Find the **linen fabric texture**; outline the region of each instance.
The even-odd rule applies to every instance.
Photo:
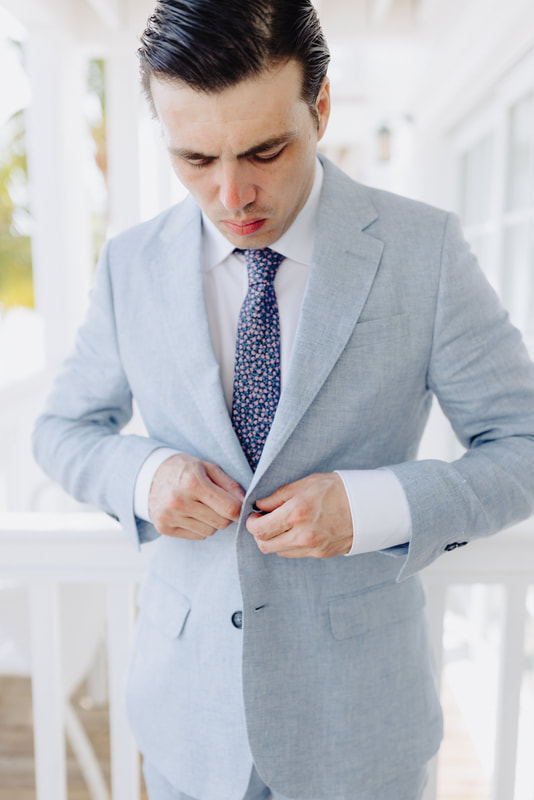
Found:
[[[329,800],[394,800],[422,800],[424,791],[428,778],[428,770],[426,766],[419,769],[410,771],[397,776],[395,780],[374,789],[372,794],[359,792],[357,785],[353,787],[350,795],[339,796],[329,795]],[[147,789],[149,800],[197,800],[173,787],[150,763],[144,760],[143,765],[143,772]],[[272,793],[259,776],[256,769],[252,767],[249,783],[244,796],[226,798],[221,796],[220,800],[292,800],[277,793]],[[310,796],[305,800],[315,800]]]
[[[323,158],[324,176],[315,248],[288,376],[256,471],[252,473],[228,415],[209,332],[203,293],[200,210],[191,199],[113,239],[103,249],[88,316],[34,432],[37,461],[74,496],[117,517],[136,548],[154,539],[152,560],[139,594],[140,612],[127,686],[128,715],[140,750],[173,787],[199,800],[243,797],[253,763],[271,790],[292,799],[350,797],[355,785],[366,798],[380,785],[424,764],[437,750],[442,734],[442,720],[433,672],[419,572],[454,544],[487,536],[534,513],[534,370],[519,336],[478,267],[453,214],[356,183]],[[412,521],[411,544],[349,558],[287,559],[261,553],[244,525],[255,500],[307,474],[341,469],[373,469],[391,467],[406,493]],[[159,536],[151,524],[135,518],[132,501],[137,473],[147,455],[163,445],[215,462],[247,490],[240,521],[202,542]],[[434,394],[468,452],[454,463],[415,459]],[[148,435],[120,435],[131,414],[134,395]],[[237,608],[243,610],[243,629],[235,629],[230,620]]]

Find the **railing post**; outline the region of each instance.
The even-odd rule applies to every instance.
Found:
[[[139,757],[128,722],[125,705],[125,680],[131,650],[135,619],[134,614],[135,609],[134,594],[135,584],[122,582],[114,584],[109,583],[107,589],[108,606],[107,617],[107,632],[109,683],[109,704],[112,786],[112,800],[139,800],[140,792],[139,765]]]
[[[507,583],[506,588],[506,609],[501,646],[501,661],[499,679],[499,691],[497,715],[497,730],[494,761],[495,767],[492,785],[492,800],[509,800],[514,797],[521,687],[524,659],[524,641],[526,617],[526,598],[528,586],[525,582],[517,579],[515,583]]]
[[[36,581],[29,584],[32,688],[34,727],[36,800],[66,800],[66,765],[63,714],[64,698],[62,670],[59,592],[58,583],[51,581]]]
[[[150,546],[146,546],[141,553],[134,552],[116,525],[103,515],[78,513],[70,514],[0,514],[0,576],[24,581],[29,587],[30,609],[37,800],[66,800],[64,725],[65,701],[61,667],[62,660],[58,582],[107,582],[110,716],[113,800],[139,800],[139,759],[128,725],[125,709],[125,678],[131,651],[134,626],[134,588],[149,564]],[[514,790],[521,684],[523,670],[527,588],[532,582],[532,520],[501,536],[471,543],[471,547],[434,562],[422,576],[427,592],[427,610],[438,680],[441,674],[443,622],[447,587],[454,584],[505,583],[508,589],[506,615],[501,645],[502,666],[500,676],[493,800],[512,800]],[[435,777],[432,773],[424,800],[436,800]],[[72,637],[68,645],[76,646]]]
[[[446,601],[447,585],[441,581],[434,581],[425,576],[424,583],[427,604],[426,611],[434,660],[434,666],[436,679],[439,691],[441,681],[443,654],[443,629]],[[436,800],[437,792],[438,756],[434,756],[429,765],[429,776],[423,800]]]

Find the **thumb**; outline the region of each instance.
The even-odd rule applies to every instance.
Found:
[[[207,474],[211,481],[234,497],[240,504],[245,496],[245,493],[241,486],[233,479],[229,476],[217,465],[210,463],[205,464]]]

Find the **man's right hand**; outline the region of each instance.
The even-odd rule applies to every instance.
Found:
[[[243,488],[216,465],[185,454],[177,454],[164,461],[156,471],[151,485],[148,504],[149,517],[160,534],[187,539],[202,540],[211,535],[217,530],[225,528],[233,521],[238,521],[244,495]]]

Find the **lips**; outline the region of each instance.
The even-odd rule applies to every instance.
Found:
[[[267,220],[264,218],[240,223],[224,220],[223,221],[224,226],[231,232],[239,236],[247,236],[253,234],[262,228]]]

